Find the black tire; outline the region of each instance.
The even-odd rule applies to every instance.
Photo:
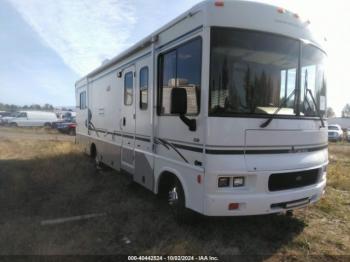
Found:
[[[14,122],[12,122],[8,125],[11,127],[18,127],[18,124]]]
[[[98,158],[97,148],[96,148],[95,144],[92,144],[90,148],[90,156],[91,160],[95,162],[97,168],[100,168],[101,167],[101,163]]]
[[[293,210],[287,210],[286,212],[286,216],[289,217],[293,217],[294,215],[294,214]]]
[[[48,122],[44,124],[44,127],[49,128],[53,127],[52,126],[52,124]]]
[[[95,160],[97,157],[97,150],[95,144],[91,144],[90,149],[90,155],[91,159]]]
[[[193,221],[194,217],[194,212],[186,208],[185,203],[185,197],[184,193],[183,188],[180,181],[176,178],[174,178],[174,182],[173,183],[169,189],[168,196],[168,203],[175,219],[179,224],[187,224]]]

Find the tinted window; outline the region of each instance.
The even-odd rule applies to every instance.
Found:
[[[200,104],[201,67],[201,38],[196,38],[196,39],[182,45],[169,52],[159,56],[159,72],[158,109],[158,114],[170,114],[170,97],[172,88],[178,87],[186,89],[187,97],[187,114],[191,115],[199,114]]]
[[[3,117],[10,116],[10,113],[8,112],[2,112],[1,114],[0,112],[0,116]]]
[[[27,118],[27,113],[23,112],[22,112],[16,117]]]
[[[148,106],[148,67],[143,67],[140,71],[140,109],[142,110],[146,110]]]
[[[129,72],[125,74],[124,83],[124,104],[127,105],[131,105],[133,102],[133,72]]]

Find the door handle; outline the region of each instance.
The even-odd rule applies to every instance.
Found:
[[[123,126],[127,125],[126,124],[126,117],[123,117]]]

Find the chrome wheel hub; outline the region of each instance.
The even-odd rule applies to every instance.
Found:
[[[171,204],[171,206],[177,204],[178,200],[178,196],[177,189],[175,186],[170,192],[169,190],[169,196],[168,201],[170,206]]]

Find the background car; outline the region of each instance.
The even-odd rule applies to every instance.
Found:
[[[75,135],[76,133],[76,122],[75,118],[71,118],[71,120],[69,121],[60,121],[55,123],[54,126],[57,130],[63,133],[65,133],[71,135]]]
[[[338,141],[342,141],[343,137],[343,132],[340,126],[340,125],[335,124],[333,125],[328,125],[328,140],[331,141],[337,142]]]
[[[349,143],[350,141],[350,129],[349,127],[346,131],[346,139]]]
[[[0,111],[0,123],[1,125],[3,121],[2,120],[3,117],[7,117],[10,116],[11,113],[9,112],[4,111]]]
[[[11,112],[4,111],[0,111],[0,118],[8,116],[12,115],[11,114]]]
[[[8,114],[1,117],[0,120],[0,124],[3,125],[7,125],[9,122],[10,121],[15,118],[21,113],[19,112],[12,112]]]
[[[67,115],[63,115],[62,117],[61,115],[59,119],[58,117],[58,120],[52,123],[52,128],[57,128],[59,124],[64,123],[74,123],[76,122],[75,118],[76,120],[75,116]]]

